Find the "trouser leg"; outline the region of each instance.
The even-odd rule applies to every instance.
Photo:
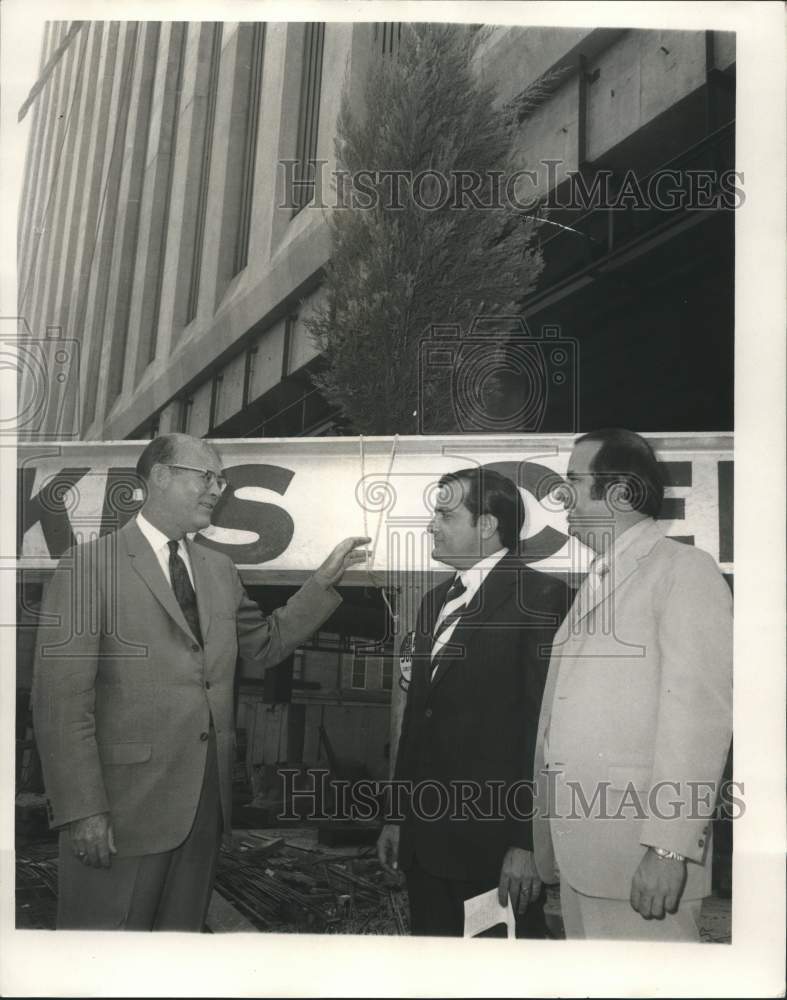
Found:
[[[409,900],[411,933],[416,936],[462,936],[463,928],[463,913],[455,895],[452,891],[450,881],[434,876],[422,869],[415,860],[413,866],[405,873]]]
[[[450,936],[461,937],[464,933],[464,901],[497,887],[497,883],[489,880],[473,880],[447,879],[435,876],[424,870],[415,859],[412,867],[406,873],[407,886],[410,905],[411,933],[418,936]],[[524,938],[541,938],[546,936],[543,914],[543,904],[544,896],[543,891],[541,896],[532,902],[525,913],[516,917],[516,936]],[[497,937],[505,935],[505,928],[501,925],[484,932],[481,936]]]
[[[205,922],[215,879],[223,825],[219,786],[218,763],[214,730],[211,728],[203,787],[195,819],[188,837],[172,854],[154,923],[154,930],[201,931]]]
[[[57,928],[67,930],[114,930],[125,929],[135,890],[141,859],[137,857],[122,858],[112,857],[110,869],[96,868],[85,865],[74,856],[68,831],[60,832],[59,844]]]

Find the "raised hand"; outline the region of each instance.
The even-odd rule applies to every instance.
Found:
[[[338,544],[315,573],[315,577],[326,587],[330,586],[338,582],[346,570],[352,565],[365,561],[367,557],[366,550],[358,551],[358,548],[371,542],[371,538],[364,536],[352,536],[345,539]]]

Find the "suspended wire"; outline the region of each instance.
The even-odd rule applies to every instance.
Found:
[[[390,602],[385,585],[377,580],[375,574],[372,569],[384,513],[384,509],[381,509],[378,519],[377,526],[371,548],[366,550],[366,572],[373,587],[380,589],[381,596],[388,610],[395,628],[398,628],[398,616]],[[384,483],[387,491],[389,485],[392,468],[397,452],[399,434],[394,435],[388,466],[385,476]],[[365,484],[366,474],[364,436],[359,434],[361,482]],[[366,505],[362,502],[364,534],[369,536]]]

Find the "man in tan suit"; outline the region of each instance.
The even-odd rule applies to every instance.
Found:
[[[234,736],[233,687],[237,655],[256,662],[259,674],[282,660],[324,622],[341,601],[333,587],[348,566],[364,557],[355,549],[369,539],[349,537],[339,545],[287,605],[267,617],[246,595],[230,558],[193,540],[193,533],[210,525],[212,512],[226,484],[218,455],[208,442],[184,435],[163,435],[146,446],[136,467],[148,493],[141,512],[120,530],[65,553],[45,593],[37,642],[33,695],[35,731],[45,779],[51,826],[60,828],[58,928],[202,930],[209,902],[222,832],[230,833],[232,764]]]
[[[538,816],[533,828],[537,869],[546,883],[559,879],[566,937],[699,940],[698,917],[702,898],[710,892],[711,857],[710,820],[731,738],[732,628],[730,592],[710,555],[665,537],[654,521],[664,495],[657,462],[648,443],[632,432],[614,429],[587,434],[576,442],[569,464],[568,531],[598,554],[555,638],[540,717],[535,764]]]

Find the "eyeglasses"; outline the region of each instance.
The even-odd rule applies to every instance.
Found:
[[[221,474],[217,474],[212,471],[189,466],[172,464],[167,464],[167,467],[187,471],[193,471],[199,473],[204,482],[206,489],[210,489],[215,483],[218,487],[221,494],[226,490],[228,483],[227,479]]]

